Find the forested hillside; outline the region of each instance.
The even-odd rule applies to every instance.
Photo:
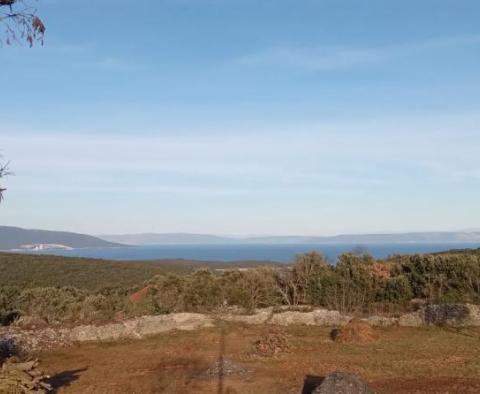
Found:
[[[120,246],[120,244],[107,241],[91,236],[82,234],[67,232],[39,230],[25,229],[16,227],[0,226],[0,250],[7,250],[20,248],[25,245],[34,244],[58,244],[67,246],[73,248],[100,247],[111,247]]]

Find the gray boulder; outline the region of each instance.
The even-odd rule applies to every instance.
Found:
[[[351,373],[340,372],[336,372],[327,376],[319,386],[314,390],[312,394],[375,394],[374,390],[371,388],[357,376]]]
[[[478,307],[474,305],[464,304],[440,304],[438,305],[427,305],[424,310],[424,320],[427,325],[450,326],[473,326],[478,325]]]

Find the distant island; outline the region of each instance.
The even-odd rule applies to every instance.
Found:
[[[40,230],[17,228],[19,227],[0,226],[0,250],[13,250],[34,251],[60,249],[89,248],[102,248],[124,246],[118,243],[104,240],[88,235],[69,232]]]
[[[303,244],[307,245],[348,244],[359,246],[373,244],[473,244],[480,245],[480,231],[446,232],[420,232],[389,234],[357,234],[330,236],[267,236],[245,237],[232,237],[204,234],[182,233],[151,233],[108,235],[101,235],[95,236],[70,232],[27,229],[5,226],[0,226],[0,250],[7,251],[28,251],[65,250],[87,248],[106,248],[126,246],[165,245],[288,245]]]

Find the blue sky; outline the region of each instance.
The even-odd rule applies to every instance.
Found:
[[[147,232],[193,232],[227,234],[321,234],[471,229],[480,227],[480,24],[480,2],[464,0],[145,0],[132,7],[132,1],[114,0],[38,0],[38,10],[48,28],[45,46],[31,49],[25,46],[0,47],[2,100],[0,108],[0,149],[16,174],[4,182],[9,191],[0,209],[0,224],[97,233]]]

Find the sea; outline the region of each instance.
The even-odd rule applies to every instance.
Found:
[[[480,244],[468,243],[413,243],[403,244],[399,243],[389,244],[368,244],[364,245],[352,244],[254,244],[190,245],[161,245],[133,246],[106,248],[87,248],[68,250],[48,250],[30,253],[78,257],[83,257],[122,261],[141,260],[178,259],[208,261],[223,261],[227,262],[242,261],[270,261],[288,263],[293,261],[296,255],[312,251],[317,251],[323,254],[331,263],[335,263],[339,255],[349,252],[362,253],[368,253],[379,259],[398,254],[416,254],[437,252],[455,249],[474,249],[479,248]]]

